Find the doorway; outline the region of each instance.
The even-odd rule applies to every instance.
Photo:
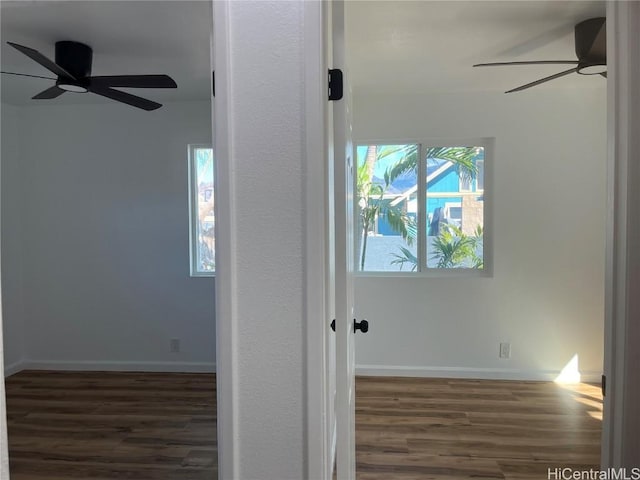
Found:
[[[407,445],[406,440],[428,430],[442,442],[452,431],[457,439],[473,428],[446,426],[465,408],[457,404],[456,394],[478,398],[475,407],[481,410],[483,398],[509,402],[529,388],[534,411],[557,402],[571,408],[588,431],[584,439],[584,466],[598,465],[602,400],[598,390],[603,362],[606,194],[606,81],[601,77],[567,76],[544,85],[505,95],[507,90],[557,72],[558,66],[473,68],[475,63],[574,57],[573,25],[588,18],[605,16],[605,3],[536,2],[524,5],[483,2],[422,2],[402,4],[353,2],[347,4],[347,41],[354,94],[354,141],[363,153],[359,166],[369,145],[420,145],[419,149],[441,146],[454,139],[457,146],[474,146],[478,138],[490,139],[495,150],[483,160],[483,190],[477,192],[477,170],[471,184],[459,180],[445,188],[446,176],[429,181],[429,154],[422,158],[424,173],[412,176],[418,193],[428,201],[417,206],[415,249],[378,213],[377,228],[365,233],[369,245],[398,242],[385,249],[371,249],[355,280],[357,315],[370,321],[371,329],[367,337],[356,337],[356,373],[363,375],[355,401],[366,441],[359,455],[361,466],[372,469],[381,448],[396,458],[452,452],[450,446],[425,452]],[[467,195],[485,203],[484,247],[485,261],[482,269],[471,269],[472,263],[438,267],[437,250],[430,254],[428,238],[432,199],[443,198],[451,205]],[[378,175],[379,184],[388,194],[388,203],[407,204],[404,213],[411,217],[411,198],[383,175]],[[450,210],[446,231],[458,229],[449,240],[452,245],[471,235],[460,228],[460,212]],[[499,442],[499,427],[484,427],[471,441]],[[404,442],[393,439],[374,448],[374,437],[387,438],[390,429],[407,433]],[[544,382],[568,379],[588,384],[575,390]],[[581,186],[586,186],[588,203],[580,202]],[[464,423],[481,412],[466,411]],[[371,433],[385,422],[384,433]],[[503,425],[512,434],[518,430],[512,425]],[[535,456],[536,444],[525,453]],[[412,261],[401,246],[416,256]],[[572,434],[566,445],[579,440]]]
[[[8,2],[2,4],[2,70],[36,77],[2,74],[2,237],[3,311],[10,465],[12,478],[35,478],[46,473],[81,477],[138,475],[147,468],[161,477],[178,468],[211,474],[216,470],[214,277],[191,276],[189,249],[189,145],[212,145],[210,43],[212,16],[210,3],[200,2]],[[53,99],[31,99],[34,95],[55,83],[55,75],[6,41],[29,47],[55,60],[55,41],[64,38],[84,43],[93,49],[92,76],[163,75],[173,78],[178,88],[122,88],[122,94],[136,95],[162,105],[156,109],[143,109],[97,94],[67,92]],[[199,181],[194,197],[207,200],[207,181]],[[200,225],[207,228],[213,219],[207,214]]]

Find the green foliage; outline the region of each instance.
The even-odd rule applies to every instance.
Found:
[[[377,217],[383,217],[394,231],[400,234],[408,245],[412,245],[417,235],[417,226],[414,219],[407,215],[405,211],[398,205],[393,205],[393,199],[383,198],[392,181],[389,172],[393,167],[384,173],[385,185],[373,184],[373,166],[368,159],[357,167],[357,190],[362,240],[362,251],[360,261],[360,271],[364,270],[368,236],[374,225]],[[376,161],[389,155],[402,151],[404,147],[386,147],[376,152]],[[401,163],[406,158],[402,157],[396,164]]]
[[[449,161],[455,165],[458,174],[461,178],[468,179],[473,179],[477,174],[477,168],[474,159],[477,155],[474,147],[431,147],[427,149],[426,158],[435,158]],[[406,145],[402,146],[387,147],[382,149],[378,157],[380,159],[398,152],[402,154],[402,158],[394,165],[389,169],[385,175],[385,182],[389,184],[402,175],[416,169],[418,165],[418,145]]]
[[[441,225],[440,233],[434,240],[431,245],[434,252],[431,258],[438,261],[437,268],[470,268],[483,269],[483,259],[477,255],[476,251],[483,234],[482,227],[478,226],[473,236],[466,235],[459,227],[449,224]]]
[[[418,264],[418,259],[410,250],[405,247],[399,247],[401,254],[394,253],[390,254],[395,258],[392,262],[391,260],[391,265],[399,265],[401,271],[406,263],[411,266],[411,271],[416,271]]]
[[[378,217],[383,217],[392,229],[402,236],[409,246],[413,245],[417,236],[416,220],[411,217],[398,205],[393,205],[393,199],[384,198],[385,194],[392,183],[403,175],[417,170],[419,162],[419,150],[417,145],[395,145],[378,148],[374,146],[368,147],[367,158],[357,167],[357,193],[359,209],[359,226],[361,234],[361,246],[360,271],[364,271],[368,237]],[[477,168],[474,162],[476,154],[475,149],[470,147],[431,147],[425,153],[427,158],[435,158],[447,160],[454,164],[461,178],[474,178],[477,174]],[[450,237],[442,238],[440,246],[444,257],[439,263],[455,265],[464,258],[469,258],[475,268],[482,268],[482,259],[475,256],[475,246],[478,240],[473,237],[454,238],[454,233],[449,232]],[[392,155],[400,157],[384,172],[384,185],[373,184],[374,166],[376,162]],[[416,271],[418,263],[417,258],[406,248],[400,247],[400,254],[393,254],[395,258],[391,263],[402,267],[406,264],[412,266],[411,270]],[[419,180],[422,175],[416,175]],[[476,237],[482,238],[481,234]]]

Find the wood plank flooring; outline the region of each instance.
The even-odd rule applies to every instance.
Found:
[[[217,478],[216,411],[215,375],[209,374],[92,372],[46,372],[24,371],[6,379],[11,480],[131,479],[142,480],[211,480]]]
[[[547,479],[547,468],[566,467],[580,469],[599,468],[602,401],[600,387],[585,384],[563,387],[553,383],[474,380],[360,377],[356,385],[356,439],[358,480],[376,480],[391,479],[406,480],[483,478],[488,479]]]
[[[599,461],[602,402],[599,387],[584,384],[565,388],[551,383],[497,381],[358,377],[357,382],[357,480],[490,479],[547,479],[547,467],[597,468]],[[212,480],[217,478],[216,408],[215,375],[207,374],[24,371],[6,379],[10,458],[12,480],[134,479],[139,480]]]

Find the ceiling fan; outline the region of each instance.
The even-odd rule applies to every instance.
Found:
[[[575,51],[578,60],[521,61],[517,62],[503,62],[485,63],[472,65],[476,67],[520,65],[565,64],[577,65],[575,67],[515,88],[504,93],[510,93],[520,91],[574,73],[585,75],[600,75],[606,78],[606,20],[603,16],[582,21],[575,26]]]
[[[148,111],[154,110],[161,107],[159,103],[112,88],[113,87],[138,88],[177,88],[175,81],[167,75],[128,75],[106,76],[91,76],[93,52],[89,46],[78,42],[70,41],[60,41],[55,43],[55,63],[39,52],[31,48],[10,42],[8,44],[55,74],[57,78],[37,76],[4,71],[1,73],[55,80],[55,85],[32,97],[35,100],[56,98],[66,92],[84,93],[89,92]]]

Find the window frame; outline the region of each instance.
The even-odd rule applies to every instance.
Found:
[[[201,149],[209,149],[213,151],[212,144],[199,143],[197,144],[188,144],[187,152],[188,160],[188,195],[189,199],[188,203],[189,211],[189,255],[190,277],[215,277],[217,271],[203,272],[198,270],[198,228],[197,223],[198,215],[196,211],[198,203],[197,166],[195,165],[196,159],[195,151]],[[213,194],[215,200],[215,174],[214,181]],[[214,160],[214,172],[215,170],[215,158]]]
[[[384,140],[353,139],[353,158],[357,160],[357,147],[375,145],[379,146],[392,145],[417,145],[418,151],[418,180],[423,176],[421,172],[425,173],[424,180],[418,182],[418,199],[426,199],[427,192],[425,148],[437,146],[442,147],[471,146],[484,148],[484,172],[483,185],[484,189],[473,193],[473,188],[477,182],[476,178],[472,183],[472,191],[463,194],[476,193],[483,196],[483,269],[465,268],[427,268],[425,260],[427,256],[427,221],[426,202],[418,201],[417,206],[417,217],[418,233],[417,244],[418,266],[416,271],[359,271],[358,266],[358,245],[357,234],[354,235],[354,245],[353,272],[356,277],[400,277],[423,278],[454,277],[493,277],[493,166],[495,159],[495,137],[487,137],[435,138],[431,137],[423,138],[404,138],[392,137]],[[355,227],[358,223],[359,208],[357,204],[357,195],[354,195],[353,221]],[[355,193],[357,190],[357,176],[354,174],[353,187]]]

